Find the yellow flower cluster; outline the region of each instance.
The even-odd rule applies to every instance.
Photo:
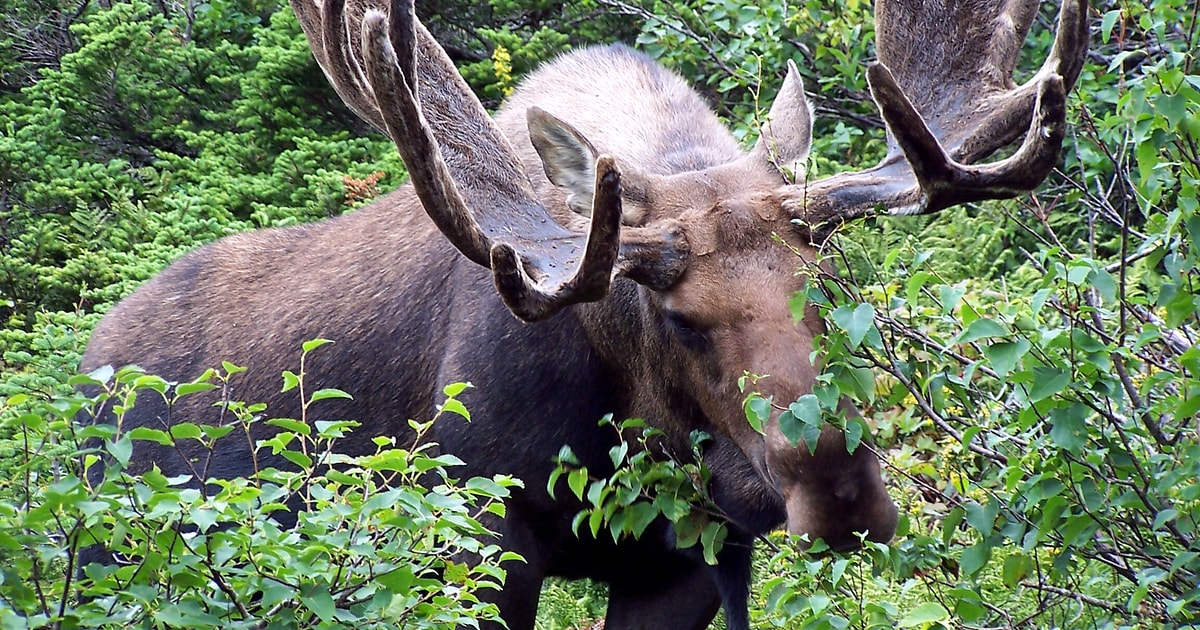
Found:
[[[494,50],[491,57],[493,64],[493,69],[497,79],[497,84],[505,97],[509,96],[513,90],[514,81],[512,63],[510,52],[503,46],[497,45]]]

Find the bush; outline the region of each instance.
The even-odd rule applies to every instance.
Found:
[[[665,452],[661,445],[662,431],[649,426],[638,418],[615,423],[610,415],[600,420],[601,424],[612,427],[619,443],[608,451],[614,471],[609,477],[597,477],[582,464],[568,446],[563,446],[556,459],[556,467],[548,478],[547,492],[553,498],[563,478],[569,490],[584,506],[573,519],[572,528],[578,534],[584,534],[584,527],[593,538],[602,535],[601,528],[606,529],[614,542],[627,538],[639,538],[656,519],[665,518],[672,522],[676,548],[685,549],[699,545],[704,561],[714,565],[728,533],[727,516],[713,500],[709,490],[710,472],[701,457],[703,443],[712,437],[700,430],[690,434],[691,450],[686,453]],[[626,438],[636,434],[634,442]]]
[[[1085,67],[1073,116],[1081,122],[1066,148],[1066,168],[1025,204],[990,204],[1031,247],[1013,250],[1015,265],[993,283],[963,267],[964,253],[937,249],[911,238],[882,251],[867,246],[844,277],[824,277],[801,299],[819,305],[832,328],[820,345],[826,361],[822,401],[849,394],[874,419],[908,510],[895,544],[851,560],[798,558],[790,552],[780,555],[767,604],[779,622],[814,627],[872,626],[1115,627],[1200,623],[1200,443],[1197,333],[1200,157],[1194,117],[1200,113],[1200,78],[1195,73],[1196,21],[1182,18],[1183,2],[1100,7],[1100,33],[1093,53],[1106,62]],[[849,243],[870,241],[870,226],[848,233],[830,255],[848,261]],[[895,590],[921,595],[896,598]]]
[[[244,369],[228,364],[189,383],[171,383],[133,368],[101,370],[72,379],[72,384],[97,390],[94,396],[8,397],[5,406],[22,410],[16,418],[22,464],[0,495],[0,624],[4,627],[149,627],[238,628],[285,627],[455,628],[497,618],[497,608],[478,599],[479,589],[500,588],[505,576],[500,564],[520,558],[491,544],[480,517],[503,517],[503,500],[518,482],[505,477],[451,480],[450,469],[461,462],[420,440],[435,420],[410,423],[416,438],[399,447],[395,436],[375,437],[376,452],[356,458],[337,453],[337,443],[359,425],[356,421],[319,419],[320,400],[348,396],[339,390],[322,390],[303,396],[304,364],[322,340],[305,344],[298,373],[285,373],[284,384],[302,396],[304,414],[298,419],[267,418],[265,407],[224,399],[221,424],[176,423],[169,428],[123,427],[122,419],[141,397],[158,396],[169,404],[201,391],[229,386]],[[294,466],[288,469],[257,468],[243,479],[208,479],[201,466],[193,475],[169,479],[155,467],[137,476],[128,472],[135,441],[175,447],[199,444],[202,453],[230,440],[245,440],[255,422],[276,426],[275,436],[257,444],[255,452],[280,455]],[[466,413],[454,397],[464,385],[447,386],[442,412]],[[113,406],[115,422],[94,424],[91,415],[107,402]],[[98,547],[114,554],[111,564],[82,564]],[[275,518],[299,504],[296,525],[282,527]]]

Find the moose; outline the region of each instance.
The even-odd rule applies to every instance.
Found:
[[[811,357],[825,324],[812,307],[795,317],[788,302],[820,265],[820,247],[840,225],[875,213],[924,214],[965,203],[1020,195],[1037,187],[1055,165],[1065,132],[1065,98],[1082,67],[1088,33],[1086,0],[1062,0],[1054,47],[1036,75],[1020,86],[1012,78],[1022,43],[1039,9],[1039,0],[876,0],[876,62],[866,69],[871,92],[887,127],[889,152],[877,166],[815,180],[800,178],[810,147],[813,111],[792,62],[752,149],[745,153],[701,97],[675,74],[624,45],[593,47],[566,54],[529,75],[492,119],[414,13],[411,0],[394,0],[389,7],[346,6],[344,0],[291,0],[316,59],[339,95],[356,114],[391,137],[409,172],[411,183],[361,209],[323,222],[230,236],[185,255],[112,309],[93,332],[81,369],[133,364],[172,379],[187,380],[225,359],[251,366],[239,385],[242,399],[268,402],[270,414],[299,418],[298,401],[279,391],[278,378],[306,339],[336,340],[308,370],[317,387],[346,387],[355,398],[326,401],[328,413],[365,423],[340,448],[355,454],[370,451],[372,436],[410,433],[406,419],[430,416],[446,383],[468,380],[476,386],[462,395],[474,422],[446,417],[437,422],[428,437],[466,462],[462,475],[513,474],[526,482],[491,525],[500,544],[526,561],[509,565],[505,588],[493,597],[508,628],[531,630],[545,577],[594,578],[610,585],[606,628],[705,628],[723,605],[729,629],[745,629],[753,538],[781,526],[840,550],[893,537],[898,519],[873,448],[848,449],[841,430],[826,426],[813,450],[784,438],[775,414],[760,434],[745,419],[738,377],[753,373],[759,393],[783,404],[811,391],[821,370]],[[691,431],[710,434],[701,454],[711,471],[711,494],[732,529],[715,568],[675,547],[670,522],[656,522],[639,538],[618,541],[575,534],[570,523],[580,504],[545,490],[556,453],[566,444],[592,471],[612,471],[607,454],[618,438],[598,418],[642,418],[662,432],[663,447],[687,452]],[[206,413],[215,399],[196,394],[171,413],[147,400],[128,414],[125,426],[149,426]],[[186,452],[140,443],[132,459],[135,470],[157,465],[168,475],[187,474]],[[207,470],[217,478],[248,474],[247,444],[232,442],[216,453]],[[1002,160],[983,161],[1020,139],[1020,145]]]

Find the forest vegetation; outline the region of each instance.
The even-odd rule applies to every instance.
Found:
[[[277,0],[0,0],[0,627],[445,627],[494,614],[474,593],[502,581],[505,557],[475,542],[480,510],[495,510],[516,480],[452,480],[454,460],[410,445],[381,444],[378,455],[345,462],[346,473],[313,485],[314,459],[354,426],[319,418],[319,401],[340,391],[310,392],[313,417],[278,424],[283,437],[264,447],[289,452],[299,471],[230,482],[215,501],[160,475],[88,484],[79,470],[100,455],[85,441],[100,438],[105,457],[128,460],[129,439],[218,441],[226,435],[212,427],[125,436],[76,424],[98,401],[75,390],[86,383],[128,406],[140,395],[182,396],[235,379],[239,366],[224,364],[188,383],[170,383],[132,369],[75,374],[89,331],[115,303],[183,253],[233,232],[308,222],[348,212],[406,180],[396,149],[341,104],[312,58],[294,14]],[[794,301],[819,305],[831,329],[820,343],[825,373],[811,401],[851,396],[869,421],[846,432],[870,431],[903,516],[895,540],[848,555],[803,553],[780,534],[760,543],[751,613],[757,628],[1137,628],[1200,625],[1200,90],[1198,5],[1192,0],[1095,0],[1090,10],[1091,52],[1068,105],[1069,127],[1059,167],[1035,194],[918,217],[875,218],[843,230],[825,251],[838,268]],[[817,111],[814,147],[805,175],[814,177],[873,164],[884,154],[884,132],[867,90],[865,68],[873,53],[872,6],[864,0],[632,0],[427,2],[416,8],[486,105],[495,108],[525,72],[563,51],[597,42],[627,41],[688,78],[749,147],[789,59],[796,61]],[[602,587],[556,582],[543,594],[540,628],[592,628],[604,614]],[[305,487],[315,508],[296,532],[273,527],[260,507]],[[117,539],[140,564],[75,574],[82,546]],[[1046,3],[1026,44],[1018,79],[1029,77],[1051,46],[1056,3]],[[303,363],[323,342],[296,349],[296,369],[280,381],[303,392]],[[681,463],[637,461],[631,470],[670,469],[688,479],[703,475]],[[600,503],[592,526],[623,533],[616,509]],[[447,475],[440,493],[415,491],[415,478],[432,470]],[[230,403],[240,422],[256,421],[254,401]],[[627,477],[571,482],[611,487],[633,483]],[[454,562],[463,548],[481,554],[477,567]],[[398,518],[429,536],[405,536]],[[440,413],[470,413],[451,402]],[[374,486],[384,470],[394,486]],[[183,525],[202,535],[179,537]]]

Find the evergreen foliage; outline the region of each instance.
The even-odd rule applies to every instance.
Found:
[[[363,129],[332,93],[308,51],[295,18],[274,4],[205,3],[195,15],[165,15],[145,2],[129,2],[89,13],[69,29],[79,46],[62,57],[57,68],[42,68],[39,81],[0,99],[0,295],[0,316],[17,339],[0,338],[0,354],[18,350],[38,324],[37,312],[89,312],[109,306],[180,254],[221,236],[253,227],[288,224],[336,214],[362,199],[348,197],[345,181],[384,172],[383,186],[394,186],[404,176],[401,162],[384,138],[362,134]],[[21,368],[19,361],[9,358],[7,368]]]

